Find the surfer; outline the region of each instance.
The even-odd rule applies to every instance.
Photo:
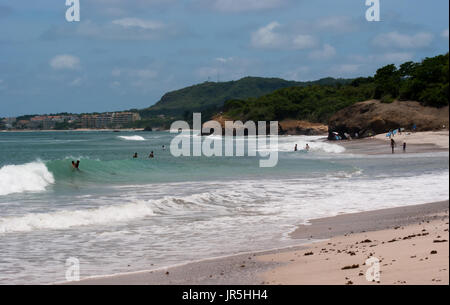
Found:
[[[149,156],[149,158],[154,158],[154,153],[152,150]]]
[[[392,138],[391,141],[392,154],[394,154],[394,149],[396,145],[396,143]]]
[[[308,151],[310,150],[310,148],[309,144],[306,144],[305,150]]]
[[[138,153],[136,152],[133,156],[134,159],[138,158]]]
[[[294,151],[298,151],[298,145],[296,143],[295,146]]]
[[[72,167],[77,170],[79,170],[79,168],[80,160],[77,160],[77,162],[73,161],[72,162]]]

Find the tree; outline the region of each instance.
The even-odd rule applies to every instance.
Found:
[[[400,73],[394,64],[392,64],[378,69],[374,77],[375,85],[376,85],[374,95],[375,98],[379,99],[384,96],[389,95],[395,98],[399,95],[400,81],[401,80]]]

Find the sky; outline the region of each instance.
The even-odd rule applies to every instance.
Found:
[[[206,81],[222,81],[237,80],[245,76],[275,77],[300,81],[314,80],[328,76],[347,78],[372,75],[385,64],[400,64],[408,60],[419,61],[425,58],[449,52],[449,0],[380,0],[380,22],[366,21],[366,0],[109,0],[80,0],[80,22],[68,22],[65,17],[67,8],[64,0],[0,0],[0,117],[63,112],[105,112],[147,107],[155,103],[167,92]]]

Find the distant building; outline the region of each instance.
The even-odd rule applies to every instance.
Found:
[[[117,113],[105,113],[93,115],[83,115],[81,118],[81,128],[85,128],[89,129],[96,128],[94,129],[115,128],[119,128],[123,127],[128,124],[140,119],[139,114],[130,112],[119,112]]]
[[[2,124],[4,128],[9,129],[13,128],[14,123],[16,122],[16,118],[14,117],[8,117],[10,118],[5,118],[2,120]]]
[[[114,127],[122,127],[126,125],[135,121],[140,120],[140,117],[138,113],[126,112],[123,112],[119,113],[114,113],[113,116],[113,123]]]

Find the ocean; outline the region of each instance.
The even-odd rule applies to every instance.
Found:
[[[284,247],[299,244],[302,240],[292,240],[288,235],[298,225],[318,217],[445,200],[449,199],[449,152],[391,155],[387,146],[387,155],[359,155],[350,153],[338,143],[328,143],[324,137],[292,136],[280,136],[278,145],[279,161],[275,168],[259,168],[259,157],[172,157],[169,147],[174,135],[167,132],[92,132],[42,132],[0,133],[0,284],[45,284],[65,281],[67,259],[73,257],[80,261],[80,276],[85,277],[154,269],[201,259],[244,252]],[[301,150],[307,143],[312,147],[310,151],[293,151],[296,143]],[[80,160],[80,172],[71,168],[72,160]],[[155,159],[148,158],[150,151],[154,151]],[[132,158],[137,151],[138,159]]]

